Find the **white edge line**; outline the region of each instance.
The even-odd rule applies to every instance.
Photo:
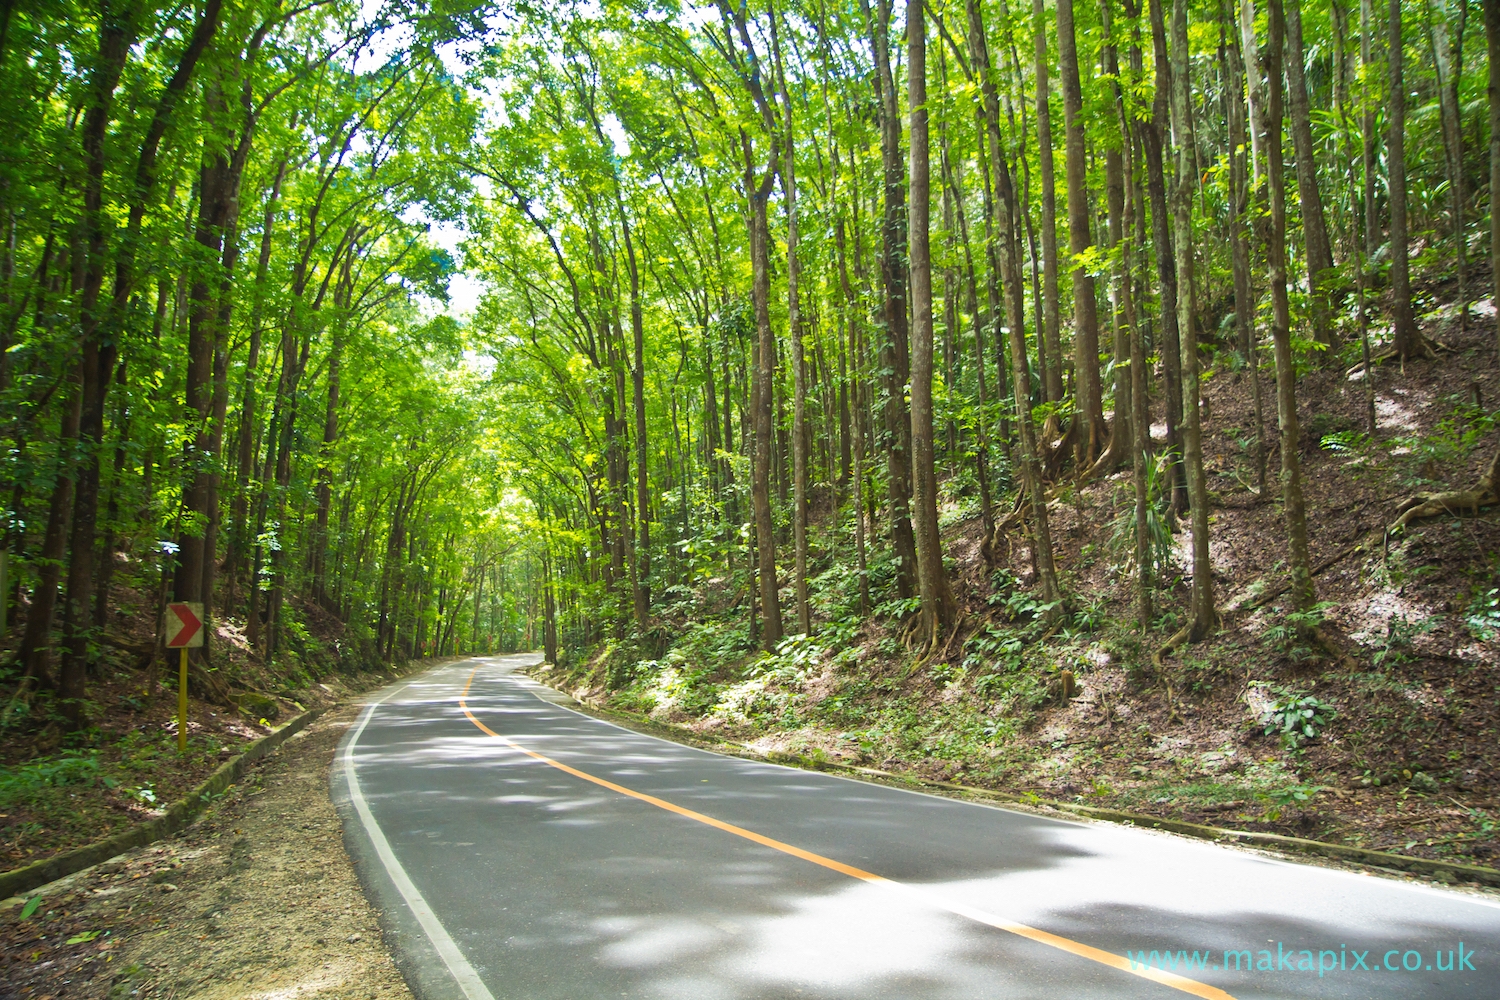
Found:
[[[377,707],[398,692],[394,691],[367,707],[345,748],[344,764],[351,797],[364,828],[389,876],[451,975],[469,1000],[494,1000],[493,996],[451,937],[398,860],[373,815],[362,793],[356,771],[354,753],[358,740]]]
[[[1388,885],[1449,901],[1462,901],[1486,908],[1500,909],[1500,902],[1462,890],[1443,889],[1401,879],[1268,855],[1264,852],[1276,848],[1247,843],[1208,841],[1154,828],[1137,826],[1107,820],[1102,822],[1115,829],[1162,836],[1175,842],[1211,850],[1216,849],[1276,865],[1305,870],[1309,868],[1325,873],[1366,881],[1373,877]],[[877,786],[908,794],[937,799],[1029,817],[1056,824],[1087,829],[1100,822],[1038,815],[1004,805],[947,796],[832,772],[812,772],[832,779]],[[726,760],[737,760],[768,767],[802,771],[806,769],[770,761],[750,759],[693,746],[635,730],[586,713],[543,697],[535,691],[527,691],[538,701],[589,720],[636,736]],[[521,680],[531,685],[555,691],[535,679],[512,672],[503,676]]]

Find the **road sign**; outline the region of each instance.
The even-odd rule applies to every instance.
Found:
[[[200,647],[204,645],[204,608],[201,602],[168,603],[166,618],[166,647],[171,648]]]

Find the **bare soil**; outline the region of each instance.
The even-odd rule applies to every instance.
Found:
[[[22,899],[5,900],[0,916],[0,998],[158,998],[166,1000],[246,1000],[296,997],[332,1000],[409,1000],[411,995],[384,944],[376,912],[366,900],[344,848],[341,823],[329,798],[328,773],[339,739],[358,714],[358,705],[335,708],[257,764],[195,825],[174,838],[133,852],[49,886],[38,912],[21,921]]]

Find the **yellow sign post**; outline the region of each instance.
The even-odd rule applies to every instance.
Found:
[[[166,623],[166,647],[180,649],[178,705],[178,750],[185,754],[187,743],[188,686],[188,648],[204,646],[204,608],[201,602],[181,602],[167,604]]]

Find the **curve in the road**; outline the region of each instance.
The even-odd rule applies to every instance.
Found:
[[[631,789],[562,763],[526,747],[488,727],[470,709],[467,702],[469,691],[479,670],[477,665],[466,682],[458,703],[466,716],[477,728],[512,749],[573,776],[672,813],[859,880],[915,895],[929,905],[965,918],[1173,988],[1205,1000],[1236,1000],[1222,989],[1165,970],[1142,967],[1122,956],[960,903],[944,899],[907,885],[758,833],[657,797]]]
[[[996,1000],[1157,998],[1169,994],[1248,1000],[1419,1000],[1491,998],[1500,939],[1500,908],[1490,899],[1276,859],[1115,825],[1066,821],[716,754],[627,730],[572,709],[566,699],[514,671],[536,662],[530,657],[448,663],[379,694],[349,733],[331,775],[350,849],[413,991],[424,1000],[589,1000],[610,997],[668,1000]]]

